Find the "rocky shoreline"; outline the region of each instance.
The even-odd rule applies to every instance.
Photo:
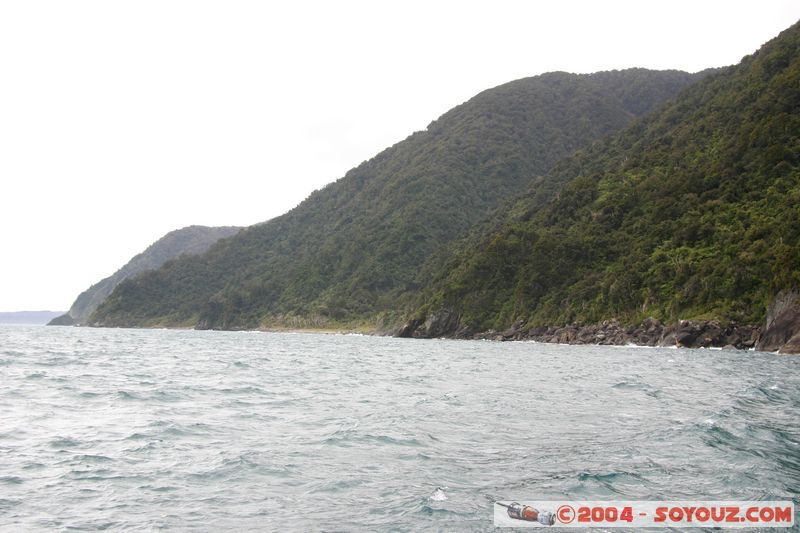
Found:
[[[463,339],[480,339],[500,341],[528,340],[548,343],[575,344],[664,346],[695,348],[718,347],[732,349],[754,349],[761,335],[761,328],[756,326],[731,324],[724,326],[716,321],[697,321],[685,320],[675,324],[666,325],[653,318],[648,318],[638,325],[626,326],[615,320],[606,320],[599,324],[573,324],[562,326],[546,326],[526,328],[521,321],[502,331],[493,330],[474,332],[469,328],[458,325],[451,312],[439,312],[425,320],[409,321],[396,335],[400,337],[427,338],[445,337]]]
[[[732,323],[724,324],[716,320],[684,320],[671,324],[665,324],[654,318],[648,318],[637,325],[624,325],[614,319],[597,324],[574,324],[559,326],[526,327],[521,320],[505,330],[476,331],[461,323],[459,314],[453,310],[444,308],[425,317],[411,320],[395,332],[395,336],[413,338],[431,338],[482,339],[499,341],[528,340],[550,343],[572,344],[626,345],[697,348],[719,348],[767,351],[776,351],[783,354],[800,354],[800,290],[791,289],[780,292],[767,310],[765,326],[744,325]]]
[[[479,335],[478,338],[490,338],[494,340],[533,340],[541,342],[568,344],[626,345],[655,346],[673,346],[691,348],[703,348],[716,347],[732,349],[749,349],[755,347],[760,333],[760,328],[752,326],[729,325],[724,327],[716,321],[682,321],[676,324],[666,325],[655,319],[649,318],[636,326],[623,326],[616,320],[609,320],[595,325],[569,325],[561,327],[546,327],[532,328],[526,331],[513,327],[500,333],[488,332]]]

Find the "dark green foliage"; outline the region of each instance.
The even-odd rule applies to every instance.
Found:
[[[589,75],[554,73],[512,82],[487,91],[446,113],[422,132],[418,132],[347,173],[345,177],[316,192],[290,212],[220,243],[200,257],[176,259],[160,270],[123,283],[94,315],[93,322],[109,325],[195,325],[214,328],[251,328],[266,324],[284,324],[302,320],[315,324],[397,319],[418,305],[418,294],[434,259],[449,242],[461,237],[498,206],[522,192],[563,157],[629,124],[635,117],[676,94],[683,87],[700,76],[675,71],[659,72],[638,69]],[[540,182],[539,195],[545,199],[557,184]]]
[[[169,260],[184,255],[194,255],[203,253],[214,243],[223,238],[231,236],[242,230],[238,227],[222,227],[190,226],[169,232],[133,258],[115,273],[94,284],[78,296],[67,313],[50,322],[50,325],[82,325],[121,282],[149,270],[159,268]]]
[[[760,324],[770,298],[781,289],[800,284],[800,25],[795,25],[739,65],[707,78],[686,89],[675,102],[620,133],[557,165],[545,181],[566,184],[543,209],[534,194],[523,198],[479,237],[465,244],[438,277],[426,308],[449,306],[460,312],[464,322],[477,328],[504,327],[521,318],[532,326],[576,322],[592,323],[616,316],[634,323],[647,315],[668,321],[686,318],[710,318]]]

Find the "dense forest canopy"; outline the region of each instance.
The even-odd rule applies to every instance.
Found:
[[[224,329],[253,328],[265,325],[312,326],[398,320],[418,305],[421,288],[430,281],[423,273],[432,271],[449,243],[464,236],[490,213],[535,184],[541,202],[551,196],[563,174],[547,174],[559,160],[629,125],[632,121],[671,98],[704,74],[633,69],[587,75],[553,73],[515,81],[486,91],[443,115],[424,131],[418,132],[348,172],[346,176],[318,191],[288,213],[223,240],[201,256],[177,258],[156,270],[122,282],[91,318],[95,324],[133,326],[193,326]]]
[[[594,323],[614,316],[633,323],[649,315],[668,322],[688,318],[709,318],[754,324],[762,323],[766,306],[779,290],[800,285],[800,26],[796,24],[743,61],[686,89],[674,102],[623,131],[558,164],[546,180],[566,184],[543,208],[534,195],[524,196],[477,236],[466,242],[439,272],[420,313],[448,307],[459,314],[463,323],[477,329],[506,327],[517,320],[532,326],[578,322]]]
[[[185,254],[192,255],[203,253],[213,244],[221,239],[235,234],[242,228],[236,227],[222,227],[190,226],[169,232],[133,258],[113,274],[92,285],[78,296],[68,312],[50,321],[50,325],[83,325],[95,311],[122,281],[147,271],[159,268],[168,261]]]

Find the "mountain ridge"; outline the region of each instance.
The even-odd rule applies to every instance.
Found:
[[[232,226],[214,227],[193,225],[169,232],[153,243],[142,252],[136,255],[113,274],[94,284],[79,295],[68,312],[51,320],[47,325],[81,325],[113,291],[120,282],[149,270],[157,269],[167,262],[184,254],[193,255],[201,254],[221,238],[230,237],[242,228]]]
[[[557,164],[549,180],[566,184],[543,208],[527,195],[508,208],[506,216],[478,238],[466,243],[439,273],[418,313],[410,335],[429,336],[432,315],[444,316],[448,332],[505,329],[516,323],[523,329],[572,324],[596,324],[614,317],[632,326],[648,317],[675,324],[686,318],[755,325],[763,324],[767,306],[778,293],[800,286],[800,212],[800,169],[800,25],[794,25],[738,63],[687,88],[677,100],[620,132]]]
[[[120,284],[89,320],[96,325],[147,326],[191,326],[216,329],[252,329],[269,325],[310,326],[368,320],[395,324],[414,304],[423,281],[417,276],[426,261],[511,197],[516,196],[565,155],[629,124],[638,112],[655,107],[704,74],[634,69],[584,75],[553,73],[514,81],[483,92],[433,121],[426,130],[415,133],[348,172],[344,177],[311,194],[304,202],[280,217],[247,229],[194,258],[177,259],[160,269]]]

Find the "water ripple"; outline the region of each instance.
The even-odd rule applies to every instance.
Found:
[[[499,499],[798,499],[800,495],[800,359],[755,353],[480,342],[424,341],[356,336],[221,332],[0,327],[0,531],[87,530],[232,530],[255,531],[310,530],[487,530],[492,528],[492,503]]]

